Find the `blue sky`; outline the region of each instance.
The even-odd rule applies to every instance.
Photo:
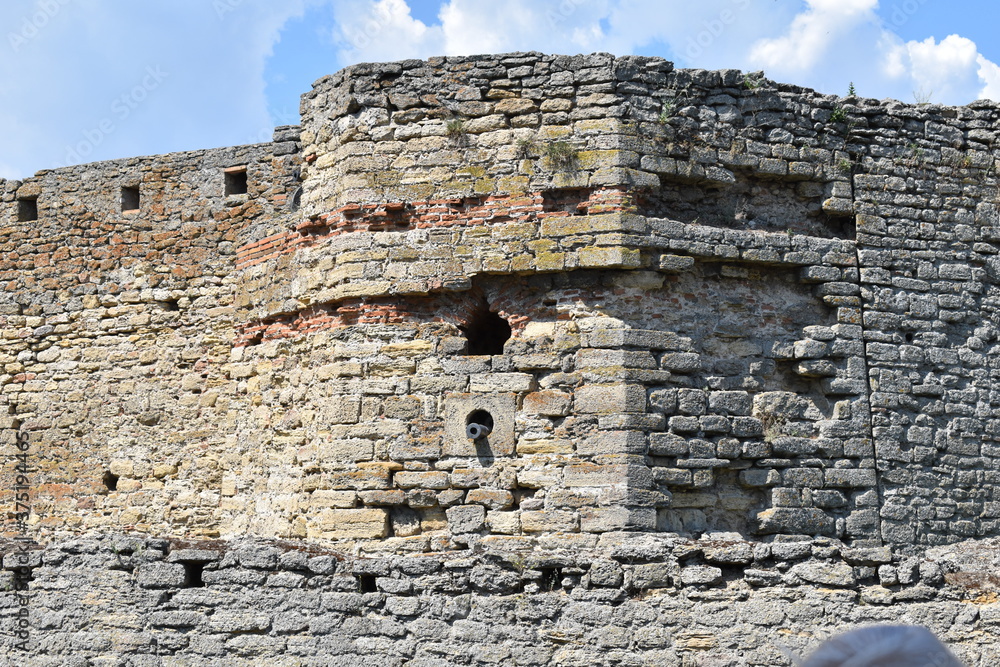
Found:
[[[983,0],[584,0],[150,0],[4,0],[0,16],[0,177],[23,178],[40,169],[96,160],[267,141],[273,126],[298,122],[298,98],[317,78],[354,62],[524,50],[564,53],[606,52],[663,56],[684,67],[763,69],[769,78],[845,95],[852,80],[860,95],[961,104],[983,97],[1000,100],[1000,43],[996,36],[1000,3]]]

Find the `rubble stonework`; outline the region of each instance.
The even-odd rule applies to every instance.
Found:
[[[31,513],[25,526],[6,514],[6,536],[30,536],[42,550],[33,566],[36,637],[55,655],[129,654],[128,664],[158,664],[158,656],[371,655],[374,664],[485,664],[532,653],[524,664],[631,664],[628,652],[675,662],[728,655],[742,664],[776,664],[773,634],[925,614],[973,659],[991,643],[995,580],[955,558],[942,565],[935,549],[976,552],[978,541],[1000,536],[1000,434],[995,423],[998,255],[998,105],[985,101],[958,108],[824,95],[735,71],[676,70],[662,58],[520,54],[356,65],[318,81],[302,99],[302,126],[277,128],[273,143],[67,167],[0,184],[1,446],[13,462],[19,441],[29,446]],[[108,612],[78,602],[84,591],[120,597],[121,619],[87,633],[120,637],[87,654],[70,636]],[[507,655],[480,625],[500,626],[499,611],[522,647]],[[0,498],[14,507],[17,473],[12,463],[0,478]],[[824,616],[772,611],[791,603],[825,609]],[[243,628],[253,600],[267,600],[259,624]],[[417,648],[429,640],[455,646],[455,655]],[[486,426],[488,436],[468,438],[469,424]],[[294,613],[307,590],[316,604]]]

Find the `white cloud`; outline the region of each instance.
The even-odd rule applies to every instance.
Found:
[[[436,22],[427,24],[413,18],[406,0],[346,0],[338,5],[338,38],[343,62],[394,60],[402,58],[534,50],[556,53],[607,51],[618,54],[658,51],[685,67],[765,69],[769,77],[815,88],[823,92],[845,94],[852,81],[860,94],[912,101],[915,90],[920,96],[931,92],[935,102],[962,104],[982,95],[996,96],[1000,87],[1000,71],[981,55],[973,41],[953,35],[944,39],[905,42],[877,17],[878,0],[806,0],[804,9],[792,2],[756,2],[752,0],[546,0],[448,0],[442,4]]]
[[[860,94],[882,97],[895,97],[904,101],[925,100],[949,104],[962,104],[984,95],[996,97],[1000,89],[1000,71],[981,54],[973,41],[953,34],[938,42],[933,37],[905,42],[876,16],[878,0],[807,0],[807,8],[791,21],[785,33],[778,37],[759,40],[749,52],[748,59],[752,65],[765,68],[771,77],[814,87],[824,92],[844,93],[852,81]]]
[[[314,0],[269,3],[264,0],[174,0],[170,3],[106,3],[99,0],[15,0],[0,6],[0,25],[9,27],[0,36],[0,142],[9,171],[23,177],[39,169],[77,162],[243,143],[270,127],[263,74],[265,63],[284,23]]]
[[[908,72],[921,94],[933,97],[934,101],[961,98],[967,99],[982,87],[978,74],[979,64],[977,60],[979,55],[976,45],[971,40],[954,35],[949,35],[938,44],[932,36],[923,41],[910,41],[906,45],[909,62]]]
[[[603,48],[603,35],[599,21],[602,16],[601,9],[607,4],[601,0],[516,0],[500,3],[490,0],[451,0],[442,4],[438,17],[439,23],[429,26],[413,17],[405,0],[347,0],[336,5],[335,14],[338,20],[334,38],[340,49],[340,59],[345,64],[361,61],[381,61],[405,58],[537,50],[555,53],[590,51]]]
[[[176,0],[169,3],[108,3],[101,0],[6,0],[0,8],[0,86],[0,144],[3,148],[2,176],[21,175],[72,160],[92,160],[267,140],[275,118],[268,114],[264,69],[284,26],[307,10],[317,32],[333,37],[341,63],[538,49],[549,53],[658,53],[685,67],[766,69],[768,77],[844,94],[852,80],[860,94],[911,100],[914,91],[933,92],[933,101],[961,104],[982,96],[1000,99],[1000,70],[972,41],[956,35],[906,42],[876,15],[877,0],[698,0],[439,0],[422,0],[439,10],[434,18],[416,19],[407,0]],[[295,122],[294,105],[285,104],[279,123]]]
[[[878,5],[878,0],[807,0],[808,9],[794,18],[786,34],[778,38],[761,40],[751,50],[750,59],[769,69],[808,71],[815,67],[819,61],[829,53],[832,44],[859,26],[874,21],[874,11]]]
[[[979,77],[985,84],[978,97],[989,99],[996,101],[1000,101],[1000,66],[990,61],[980,54],[976,59],[979,66]]]
[[[410,8],[404,0],[345,0],[334,5],[334,15],[337,21],[333,36],[339,50],[339,57],[343,63],[388,61],[435,55],[434,51],[443,45],[442,31],[440,27],[430,28],[422,22],[412,17]]]

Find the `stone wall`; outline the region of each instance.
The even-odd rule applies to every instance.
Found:
[[[529,550],[427,555],[371,552],[355,557],[300,542],[185,542],[122,536],[66,541],[35,554],[32,585],[33,654],[20,655],[7,635],[1,638],[10,664],[61,665],[343,665],[389,666],[508,665],[648,666],[659,665],[789,665],[789,655],[806,655],[825,639],[848,628],[875,623],[927,625],[971,667],[987,666],[1000,657],[1000,606],[997,602],[996,541],[931,550],[924,558],[894,558],[888,548],[844,549],[832,540],[764,543],[686,539],[656,535],[607,533],[586,553],[543,538]],[[17,610],[7,602],[0,610],[6,622]]]
[[[613,651],[651,651],[638,661],[616,652],[607,664],[642,664],[641,659],[708,664],[728,651],[747,664],[773,664],[773,649],[745,624],[700,641],[720,653],[688,655],[676,639],[684,622],[645,646],[630,624],[644,627],[676,610],[742,608],[748,620],[768,599],[824,600],[824,628],[882,618],[853,612],[856,601],[912,616],[973,650],[990,635],[991,581],[949,580],[931,565],[940,546],[1000,532],[995,363],[997,341],[997,123],[1000,109],[988,102],[953,108],[830,96],[765,80],[760,74],[675,70],[666,60],[613,56],[547,56],[535,53],[355,66],[317,82],[303,98],[301,127],[279,128],[270,144],[108,162],[43,172],[22,182],[0,182],[0,452],[12,460],[27,447],[28,473],[12,464],[0,474],[0,499],[14,510],[5,515],[5,537],[33,540],[47,555],[32,564],[33,615],[47,653],[82,651],[68,637],[89,621],[62,585],[77,565],[85,594],[122,596],[121,633],[135,648],[102,648],[110,653],[156,654],[161,628],[194,628],[164,650],[206,656],[232,641],[248,657],[330,633],[340,652],[366,655],[369,639],[319,630],[310,616],[290,628],[269,617],[260,627],[218,626],[183,595],[226,594],[214,603],[223,618],[262,595],[278,606],[299,598],[286,589],[307,585],[353,596],[341,626],[389,638],[372,654],[414,664],[509,662],[507,654],[424,655],[406,617],[434,618],[431,639],[451,644],[459,618],[394,599],[426,593],[441,608],[504,612],[525,645],[546,646],[532,661],[591,664],[593,646]],[[627,610],[616,640],[592,628],[544,641],[541,619],[576,613],[576,600]],[[266,539],[288,554],[239,557],[228,542],[201,544],[194,566],[167,552],[185,540]],[[325,554],[340,564],[390,559],[355,577],[354,564],[313,571],[293,554]],[[614,540],[650,540],[653,552],[618,557]],[[762,624],[796,636],[806,626],[787,615]],[[199,613],[188,626],[160,623],[158,613]],[[713,560],[717,544],[739,545],[737,562]],[[489,634],[469,629],[468,651],[486,650]],[[528,567],[525,560],[549,552],[561,563]],[[659,580],[636,588],[636,572],[659,572]],[[120,572],[98,593],[101,568]],[[470,438],[470,423],[489,427],[488,435]]]

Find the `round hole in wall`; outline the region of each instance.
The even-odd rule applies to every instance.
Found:
[[[488,436],[492,431],[494,427],[494,421],[492,415],[488,412],[484,410],[474,410],[466,417],[466,436],[473,441]]]

